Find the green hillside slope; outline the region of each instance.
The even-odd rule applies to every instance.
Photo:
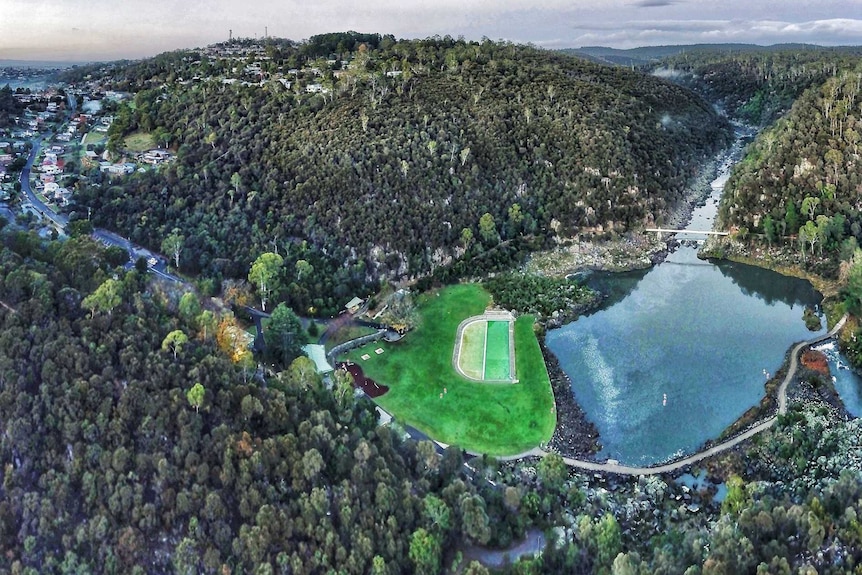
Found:
[[[259,72],[243,75],[243,61],[179,54],[109,71],[106,81],[136,92],[135,106],[119,110],[111,132],[152,131],[180,153],[172,166],[82,192],[78,204],[92,207],[96,224],[116,228],[153,247],[175,227],[185,231],[186,269],[214,275],[241,275],[258,252],[281,242],[302,240],[324,260],[337,263],[340,287],[376,278],[422,275],[460,256],[471,235],[487,247],[523,235],[565,235],[580,231],[620,231],[661,220],[664,209],[678,201],[685,184],[702,159],[726,140],[726,125],[702,98],[660,79],[521,46],[436,39],[396,42],[383,40],[376,46],[372,43],[315,60],[308,45],[272,47]],[[481,228],[478,220],[487,212],[491,219]]]

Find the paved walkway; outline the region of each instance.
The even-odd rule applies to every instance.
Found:
[[[773,415],[730,439],[684,458],[666,464],[644,467],[639,467],[623,465],[610,460],[604,463],[582,460],[563,456],[563,461],[570,467],[591,471],[627,475],[648,475],[672,472],[728,450],[773,426],[777,420],[777,416]],[[787,388],[795,376],[798,368],[798,355],[803,348],[834,337],[846,322],[848,316],[846,313],[828,333],[813,339],[799,343],[792,349],[790,363],[785,377],[778,390],[778,414],[785,414],[787,410]],[[514,461],[529,457],[544,457],[550,453],[538,447],[529,451],[512,456],[496,458],[503,461]]]

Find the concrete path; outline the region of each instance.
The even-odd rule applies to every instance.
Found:
[[[777,420],[777,416],[773,415],[728,440],[686,457],[666,464],[644,467],[622,465],[612,460],[602,463],[577,459],[563,456],[563,461],[571,467],[589,471],[627,475],[648,475],[672,472],[728,450],[773,426]],[[828,333],[813,339],[799,343],[792,348],[789,368],[778,390],[778,414],[785,414],[787,410],[787,388],[795,376],[798,368],[798,355],[803,348],[834,337],[846,322],[849,315],[845,314]],[[544,457],[550,453],[538,447],[517,455],[496,458],[502,461],[513,461],[531,457]]]

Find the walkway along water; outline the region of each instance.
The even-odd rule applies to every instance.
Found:
[[[791,351],[790,364],[784,379],[778,390],[778,403],[777,414],[770,417],[751,427],[744,432],[730,439],[686,457],[666,464],[644,467],[638,467],[622,465],[612,461],[601,463],[565,457],[562,458],[567,466],[590,471],[630,475],[652,475],[672,472],[728,450],[759,433],[771,428],[777,422],[777,415],[784,415],[787,410],[787,388],[795,376],[798,368],[798,355],[803,348],[819,343],[836,335],[844,325],[848,317],[846,313],[828,333],[813,339],[796,344]],[[513,461],[531,457],[545,457],[551,453],[539,448],[536,448],[527,452],[512,456],[497,458],[504,461]]]

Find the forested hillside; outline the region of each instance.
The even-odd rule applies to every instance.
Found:
[[[751,146],[744,161],[734,171],[721,206],[720,214],[725,224],[763,233],[770,243],[782,236],[795,236],[802,252],[823,253],[824,249],[836,255],[843,239],[850,235],[862,241],[862,188],[859,147],[862,130],[860,108],[862,80],[862,64],[857,60],[855,65],[836,70],[827,80],[809,89],[796,101],[788,114],[762,133]]]
[[[722,50],[695,50],[664,58],[661,63],[652,65],[659,75],[670,77],[701,92],[711,100],[721,103],[730,115],[759,126],[767,126],[789,110],[795,100],[808,88],[820,85],[840,70],[851,68],[862,53],[858,47],[825,48],[816,46],[786,45],[768,47],[732,46]]]
[[[654,77],[521,46],[436,39],[401,41],[375,35],[358,40],[349,34],[298,45],[283,43],[267,48],[268,59],[224,60],[204,54],[175,53],[130,66],[103,69],[105,86],[135,91],[135,105],[121,108],[109,135],[144,130],[178,151],[178,161],[164,169],[88,188],[77,195],[78,206],[92,207],[94,223],[118,230],[154,247],[175,227],[186,237],[181,268],[214,276],[241,276],[258,253],[301,240],[326,264],[331,283],[300,286],[315,293],[343,297],[356,285],[379,278],[423,275],[457,257],[476,240],[486,248],[521,235],[562,236],[579,231],[620,231],[662,220],[664,211],[680,199],[684,185],[704,157],[726,142],[726,126],[706,102],[684,89]],[[267,81],[284,74],[283,82]],[[326,53],[332,60],[314,58]]]
[[[211,310],[190,317],[182,304],[179,311],[135,270],[123,274],[108,263],[98,244],[85,237],[45,245],[34,235],[14,231],[0,249],[0,572],[33,574],[62,573],[404,573],[412,570],[412,558],[423,551],[439,564],[441,551],[458,539],[505,542],[520,533],[525,519],[502,505],[499,491],[489,490],[483,497],[461,476],[460,454],[455,448],[439,459],[431,443],[403,443],[398,433],[377,426],[377,417],[367,400],[355,401],[351,382],[339,380],[333,391],[324,388],[309,359],[302,358],[267,386],[232,364],[219,350]]]

